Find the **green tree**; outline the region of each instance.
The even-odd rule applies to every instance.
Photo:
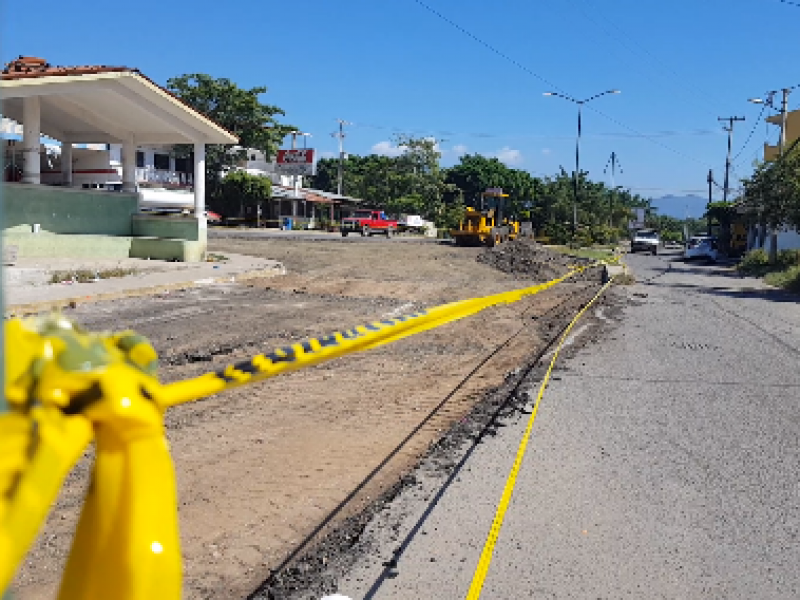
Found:
[[[247,207],[257,207],[262,202],[271,199],[272,192],[270,179],[264,177],[250,174],[245,171],[236,170],[228,173],[221,182],[221,194],[214,202],[213,206],[226,216],[243,216]]]
[[[166,88],[187,104],[239,138],[239,146],[225,145],[206,145],[206,169],[207,189],[210,199],[220,194],[220,176],[246,157],[246,149],[252,148],[264,152],[267,157],[272,157],[286,135],[296,128],[290,125],[279,123],[276,117],[285,115],[284,111],[276,106],[262,103],[259,97],[267,91],[267,87],[241,88],[227,78],[215,78],[205,74],[188,74],[168,79]],[[187,156],[192,151],[191,147],[178,147],[177,152]]]
[[[443,172],[439,163],[441,157],[435,140],[428,138],[416,138],[408,136],[398,136],[393,141],[404,150],[399,156],[391,157],[373,154],[366,156],[350,155],[343,162],[343,180],[342,191],[344,195],[359,198],[368,202],[370,206],[383,209],[391,213],[419,214],[438,223],[445,211],[446,198],[450,200],[454,190],[444,182]],[[331,192],[337,190],[338,159],[323,159],[317,162],[317,172],[311,183],[313,187]]]
[[[750,219],[774,230],[785,225],[800,227],[800,146],[795,142],[778,160],[756,165],[753,175],[744,181],[745,193],[740,205],[749,213]],[[776,245],[771,243],[769,256],[770,264],[776,264],[778,258]]]

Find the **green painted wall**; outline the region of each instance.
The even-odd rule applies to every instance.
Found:
[[[192,241],[143,237],[66,234],[55,234],[43,232],[36,234],[28,233],[8,232],[3,234],[3,246],[16,246],[18,258],[44,258],[55,257],[116,259],[127,258],[147,258],[155,260],[174,260],[182,262],[200,262],[205,261],[206,243],[202,241]]]
[[[109,259],[128,258],[130,254],[131,242],[131,236],[73,235],[62,235],[43,232],[37,234],[12,232],[3,233],[3,246],[17,246],[19,258],[39,258],[58,257],[81,258],[98,258]]]
[[[133,235],[172,239],[196,241],[207,241],[207,230],[199,227],[198,221],[192,216],[184,216],[167,217],[136,215],[133,219]]]
[[[138,203],[136,194],[67,188],[52,186],[11,183],[6,183],[3,190],[4,232],[31,232],[33,224],[39,223],[43,232],[70,234],[102,234],[110,236],[130,236],[132,232],[132,217],[138,210]]]
[[[176,260],[182,262],[201,262],[205,261],[206,247],[206,242],[171,239],[164,239],[141,237],[136,237],[131,240],[130,258],[143,258],[155,260]]]

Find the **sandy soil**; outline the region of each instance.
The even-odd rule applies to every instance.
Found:
[[[548,339],[554,323],[543,326],[535,319],[593,284],[569,283],[514,305],[498,307],[467,319],[368,353],[350,356],[171,410],[167,416],[168,435],[177,470],[186,598],[238,598],[250,594],[300,541],[332,510],[483,357],[514,333],[518,337],[475,374],[438,415],[398,454],[341,516],[358,511],[410,469],[433,441],[470,411],[481,396]],[[69,312],[72,318],[92,329],[134,329],[151,338],[162,359],[162,380],[171,381],[193,376],[290,342],[439,303],[522,287],[530,283],[476,261],[480,248],[458,248],[431,242],[338,243],[325,241],[234,239],[212,241],[212,251],[257,255],[285,262],[289,275],[242,285],[215,285],[155,297],[83,306]],[[71,476],[38,541],[15,580],[15,599],[54,597],[91,468],[89,454]]]

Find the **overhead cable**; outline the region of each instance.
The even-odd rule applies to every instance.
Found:
[[[569,95],[566,91],[490,44],[468,30],[451,20],[440,12],[421,0],[412,0],[417,4],[429,12],[497,55],[513,64],[528,74],[545,83],[553,89]],[[708,166],[708,164],[662,143],[651,136],[644,134],[595,108],[591,105],[586,105],[586,108],[631,132],[675,154],[695,163]]]
[[[747,138],[739,152],[735,156],[731,162],[735,164],[740,155],[744,152],[751,140],[756,130],[765,111],[767,105],[764,103],[761,108],[761,110]]]

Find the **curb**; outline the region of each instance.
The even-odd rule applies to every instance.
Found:
[[[74,308],[78,305],[121,299],[155,295],[161,293],[198,287],[211,284],[231,283],[276,276],[286,274],[285,266],[281,263],[277,263],[274,267],[267,269],[261,269],[228,276],[204,278],[181,282],[136,288],[115,292],[108,292],[84,296],[74,296],[57,300],[5,306],[4,318],[13,318],[30,316],[45,312],[59,311],[65,308]]]

